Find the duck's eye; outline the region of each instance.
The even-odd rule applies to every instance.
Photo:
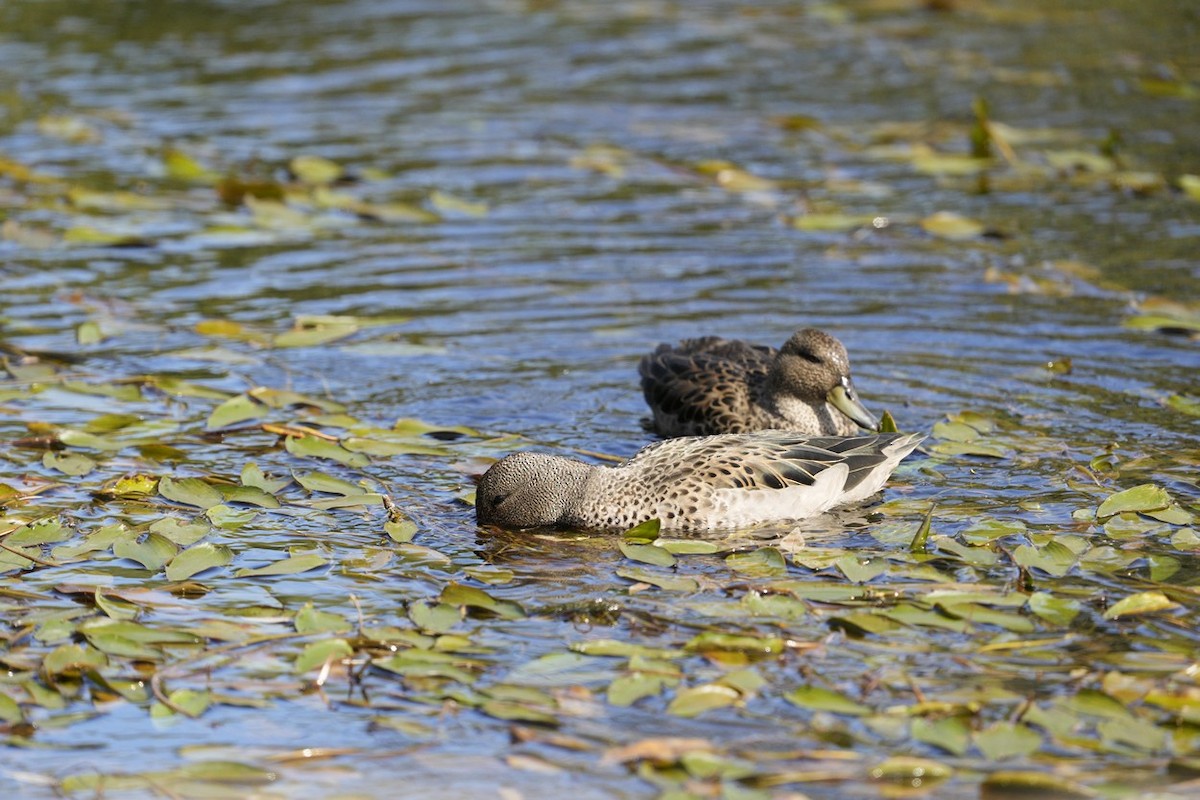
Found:
[[[511,495],[505,494],[499,494],[492,497],[491,503],[492,507],[497,507]]]
[[[806,350],[800,350],[798,354],[807,361],[814,364],[819,364],[823,363],[823,359],[811,352]]]

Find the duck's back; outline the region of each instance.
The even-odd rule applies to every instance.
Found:
[[[764,411],[757,404],[756,397],[766,379],[778,351],[771,347],[715,337],[687,339],[675,346],[664,344],[641,360],[639,370],[644,396],[653,413],[653,429],[663,436],[684,436],[747,432],[763,426]]]
[[[851,437],[810,437],[784,431],[771,430],[748,434],[670,439],[650,445],[617,467],[594,469],[573,518],[566,521],[583,527],[626,528],[649,518],[659,517],[664,528],[690,530],[737,528],[769,521],[803,519],[840,505],[863,500],[878,491],[899,462],[921,441],[921,435],[879,434]]]

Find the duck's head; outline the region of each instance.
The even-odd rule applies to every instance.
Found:
[[[509,528],[530,528],[555,525],[565,516],[570,498],[577,489],[579,469],[587,469],[586,465],[557,456],[530,452],[518,452],[505,457],[491,466],[480,479],[476,491],[476,506],[477,522],[482,525],[489,524]]]
[[[788,387],[792,393],[809,402],[824,400],[861,427],[871,430],[879,430],[879,422],[859,400],[850,375],[849,357],[843,344],[835,337],[818,329],[806,328],[796,332],[781,348],[775,369],[779,373],[776,379],[780,385]]]

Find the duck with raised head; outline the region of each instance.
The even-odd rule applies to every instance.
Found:
[[[548,526],[602,530],[626,529],[649,519],[659,518],[664,529],[685,531],[736,529],[767,522],[802,520],[836,507],[866,499],[880,490],[895,468],[923,439],[924,435],[891,433],[842,437],[809,437],[787,431],[771,430],[754,433],[675,438],[653,443],[616,466],[593,465],[556,455],[525,451],[508,455],[491,466],[480,479],[476,492],[476,511],[479,524],[521,529]]]
[[[778,429],[813,435],[851,436],[863,429],[878,431],[880,423],[859,400],[850,375],[849,357],[842,342],[820,329],[807,328],[796,331],[780,349],[712,336],[686,340],[677,345],[663,344],[640,361],[639,370],[644,396],[654,415],[649,427],[663,437],[706,435]]]

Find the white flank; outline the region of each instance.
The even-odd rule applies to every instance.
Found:
[[[812,485],[797,485],[782,489],[761,488],[752,490],[737,488],[715,490],[712,497],[712,506],[705,524],[714,528],[738,527],[773,521],[802,519],[816,515],[849,501],[843,492],[850,469],[844,464],[837,464],[820,472]],[[887,473],[883,473],[882,479],[886,480]]]

